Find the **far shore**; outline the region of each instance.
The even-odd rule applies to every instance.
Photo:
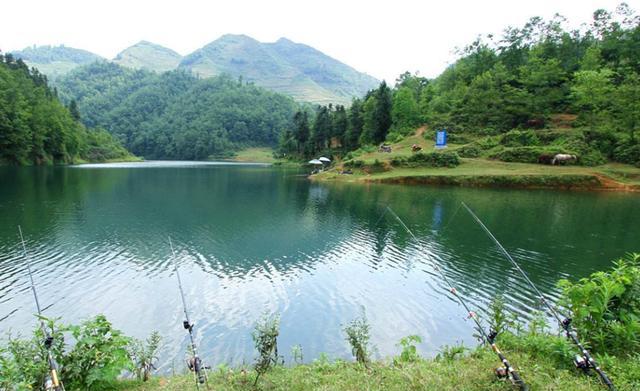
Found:
[[[447,185],[471,187],[496,187],[540,189],[640,192],[640,169],[629,165],[611,163],[595,167],[571,166],[548,166],[536,164],[509,163],[485,159],[462,159],[462,163],[457,168],[438,168],[430,167],[394,168],[386,165],[383,171],[373,172],[370,168],[352,169],[352,174],[342,174],[342,168],[338,167],[309,177],[315,181],[333,181],[363,183],[385,183],[415,185]]]

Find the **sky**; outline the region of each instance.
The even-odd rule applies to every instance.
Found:
[[[11,51],[34,45],[63,45],[88,50],[110,59],[122,50],[141,40],[146,40],[171,48],[184,56],[227,33],[248,35],[262,42],[272,42],[281,37],[309,45],[363,72],[392,83],[403,71],[418,72],[425,77],[435,77],[456,59],[455,48],[470,44],[477,36],[489,33],[498,34],[507,26],[521,26],[532,16],[551,18],[556,12],[568,18],[570,28],[590,21],[594,10],[603,8],[614,11],[620,0],[561,0],[509,1],[489,0],[475,1],[445,0],[431,1],[389,0],[385,1],[333,0],[310,1],[300,0],[268,0],[258,1],[236,0],[182,0],[176,1],[154,0],[32,0],[27,1],[8,1],[1,6],[3,16],[0,25],[0,51]],[[627,0],[634,10],[640,10],[640,0]]]

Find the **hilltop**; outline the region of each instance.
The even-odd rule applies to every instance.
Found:
[[[126,67],[137,69],[144,69],[161,73],[175,69],[182,59],[181,55],[171,49],[146,41],[141,41],[119,53],[112,61]]]
[[[359,72],[344,64],[307,45],[295,43],[285,38],[280,39],[274,43],[263,43],[244,35],[225,35],[184,58],[180,64],[180,68],[188,69],[203,77],[208,77],[226,73],[291,96],[297,100],[324,104],[337,103],[347,104],[355,96],[361,96],[377,86],[378,82],[375,78]]]
[[[100,56],[85,50],[68,47],[63,45],[59,46],[50,46],[36,46],[28,47],[20,51],[15,51],[11,53],[15,58],[21,58],[27,65],[35,67],[42,73],[46,75],[50,80],[54,80],[61,76],[66,74],[73,69],[79,66],[104,59]]]

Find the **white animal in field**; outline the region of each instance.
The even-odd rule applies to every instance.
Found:
[[[576,155],[564,154],[557,154],[553,157],[552,161],[552,165],[554,165],[557,163],[572,161],[576,161],[577,160],[577,156]]]

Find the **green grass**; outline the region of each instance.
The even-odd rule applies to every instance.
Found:
[[[255,372],[247,368],[232,369],[221,367],[211,371],[209,378],[210,388],[216,390],[397,390],[457,390],[514,390],[509,382],[495,378],[493,371],[499,364],[496,355],[487,348],[482,347],[461,358],[448,360],[442,359],[425,360],[397,365],[390,362],[374,362],[367,368],[353,362],[318,360],[311,364],[288,367],[277,367],[261,377],[257,387],[253,387]],[[547,358],[542,359],[536,355],[516,350],[505,352],[532,390],[604,390],[596,377],[585,376],[573,368],[571,362],[559,367],[556,360]],[[609,358],[605,368],[619,390],[634,390],[640,385],[640,361]],[[130,391],[181,390],[195,389],[194,380],[190,374],[171,377],[154,377],[149,383],[123,382],[118,389]]]
[[[274,149],[267,147],[253,147],[251,148],[247,148],[239,151],[229,160],[240,162],[267,163],[274,163],[278,161],[273,155]]]

